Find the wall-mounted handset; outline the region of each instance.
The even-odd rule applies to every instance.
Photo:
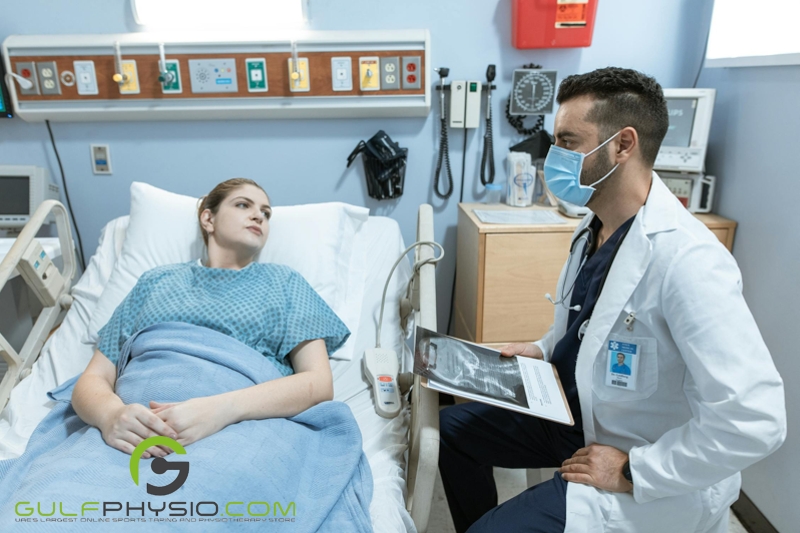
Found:
[[[442,67],[433,69],[439,74],[439,84],[438,88],[439,92],[440,108],[440,141],[439,152],[434,179],[434,192],[436,196],[442,199],[447,199],[452,195],[453,189],[453,181],[449,156],[447,127],[448,127],[445,104],[445,80],[449,74],[449,68],[445,67]],[[445,192],[440,192],[439,187],[440,176],[443,162],[446,170],[446,175],[447,187]]]
[[[486,72],[487,86],[486,130],[484,134],[483,156],[482,154],[480,177],[481,183],[485,186],[490,183],[493,183],[495,175],[495,168],[493,148],[492,117],[492,91],[496,86],[492,84],[496,76],[496,68],[494,64],[489,64]],[[488,166],[488,178],[485,174]]]
[[[129,80],[129,75],[123,72],[122,61],[121,49],[119,41],[115,41],[114,45],[115,51],[115,72],[112,77],[113,81],[121,85],[126,84]]]

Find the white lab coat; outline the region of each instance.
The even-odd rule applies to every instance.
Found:
[[[740,471],[776,450],[786,438],[786,419],[783,383],[743,297],[740,272],[733,257],[710,231],[681,205],[654,172],[651,190],[618,251],[580,347],[575,370],[586,442],[613,446],[630,454],[630,465],[634,483],[634,493],[613,493],[570,482],[567,493],[567,533],[608,532],[655,533],[727,532],[728,508],[737,499],[741,482]],[[639,343],[641,351],[636,392],[606,386],[607,346],[611,339]],[[563,305],[556,305],[553,326],[537,344],[549,360],[556,342],[565,335],[568,311]],[[556,301],[561,298],[561,288],[572,286],[582,246],[576,246],[570,273],[562,270]],[[630,312],[636,313],[631,329],[623,322]],[[585,217],[575,234],[588,225],[593,215]]]

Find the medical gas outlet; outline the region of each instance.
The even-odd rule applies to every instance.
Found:
[[[308,58],[302,57],[298,57],[296,68],[294,65],[294,60],[291,58],[287,59],[289,75],[289,86],[291,92],[310,92],[310,80],[309,63]]]
[[[377,57],[359,57],[360,87],[361,91],[375,91],[380,90],[381,86],[380,69],[380,59]]]

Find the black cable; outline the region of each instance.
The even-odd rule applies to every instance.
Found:
[[[481,170],[480,177],[481,183],[485,186],[490,183],[494,183],[495,171],[495,163],[493,153],[492,122],[492,118],[490,114],[486,119],[486,131],[484,135],[484,148],[481,163]],[[488,179],[485,176],[485,172],[487,165],[488,160],[488,168],[489,172]]]
[[[46,125],[54,152],[56,156],[61,176],[61,180],[64,187],[64,191],[67,204],[67,208],[71,216],[78,243],[79,256],[82,272],[86,270],[82,241],[72,208],[62,163],[60,157],[54,138],[49,120],[45,120]]]
[[[699,81],[699,78],[703,69],[705,61],[710,34],[710,23],[709,25],[709,29],[707,32],[704,45],[700,63],[692,88],[696,88]]]
[[[531,128],[525,128],[524,121],[525,116],[521,115],[511,116],[510,111],[511,96],[506,104],[505,113],[508,121],[520,135],[527,136],[531,136],[539,132],[543,128],[544,120],[544,115],[538,115],[536,123]]]
[[[435,172],[434,185],[434,192],[440,199],[447,199],[453,194],[453,181],[449,155],[447,124],[446,116],[443,109],[442,112],[441,121],[440,144],[439,154]],[[444,160],[446,172],[446,181],[448,181],[448,187],[445,193],[439,192],[439,183],[443,160]]]
[[[484,135],[484,140],[483,153],[481,163],[480,178],[482,185],[486,186],[489,183],[493,183],[495,175],[495,165],[493,149],[493,136],[492,111],[491,107],[492,103],[492,95],[493,83],[496,73],[495,65],[490,64],[487,69],[486,78],[487,76],[487,102],[486,131]],[[489,175],[486,179],[485,172],[488,163]]]
[[[463,198],[465,178],[466,155],[467,147],[467,138],[468,130],[465,126],[464,131],[464,137],[462,157],[462,165],[461,184],[461,188],[459,198],[459,203],[463,203]]]

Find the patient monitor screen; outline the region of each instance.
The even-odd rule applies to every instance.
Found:
[[[669,126],[668,131],[661,145],[672,147],[690,147],[691,135],[697,107],[697,98],[667,98],[667,103],[669,118]]]
[[[29,186],[30,178],[27,176],[2,176],[0,179],[0,215],[29,215],[29,209],[30,197]]]

